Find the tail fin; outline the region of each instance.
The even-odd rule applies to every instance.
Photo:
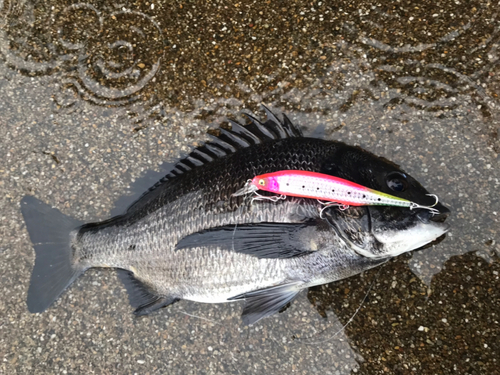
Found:
[[[59,211],[31,196],[25,196],[21,201],[21,210],[32,242],[34,246],[36,257],[35,263],[28,292],[27,304],[30,312],[34,313],[46,310],[69,285],[84,271],[73,264],[72,255],[72,249],[70,245],[70,232],[82,224],[82,223],[63,214]]]

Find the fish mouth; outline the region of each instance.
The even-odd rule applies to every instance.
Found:
[[[426,209],[418,209],[408,212],[407,220],[400,221],[395,218],[380,217],[380,207],[366,206],[353,211],[345,212],[333,211],[337,216],[328,215],[330,225],[334,228],[338,235],[359,255],[370,258],[390,258],[434,243],[439,238],[444,238],[446,233],[450,230],[450,225],[445,222],[451,211],[442,205],[437,215]],[[373,241],[368,240],[368,234],[373,237]]]
[[[446,234],[449,231],[447,231],[437,238],[435,240],[431,241],[424,245],[414,250],[419,251],[424,250],[432,247],[435,246],[443,241],[447,237]]]
[[[439,223],[444,223],[447,218],[451,213],[449,209],[441,204],[435,207],[439,212],[438,215],[429,210],[423,209],[419,209],[416,215],[419,220],[424,224]]]
[[[421,249],[422,247],[435,244],[440,237],[442,239],[437,242],[441,242],[446,236],[446,233],[450,230],[450,226],[448,223],[440,222],[432,222],[427,225],[432,225],[432,229],[427,231],[428,232],[427,236],[425,235],[422,236],[422,240],[419,242],[415,242],[411,248],[406,251],[412,251],[417,249]]]
[[[435,215],[434,215],[429,219],[433,222],[440,223],[444,223],[448,216],[450,215],[451,211],[449,210],[446,211],[448,212],[440,212],[439,214]]]
[[[371,228],[371,232],[377,242],[381,245],[377,251],[371,257],[392,257],[430,245],[435,244],[437,239],[442,240],[450,229],[450,225],[445,222],[451,211],[440,203],[438,207],[439,213],[436,214],[429,210],[425,209],[418,209],[408,214],[407,220],[398,221],[400,220],[392,221],[392,225],[379,227],[376,223],[381,221],[370,209],[367,210]]]
[[[390,230],[373,234],[377,241],[383,244],[384,251],[376,256],[383,257],[394,257],[407,252],[415,250],[434,242],[437,239],[443,236],[449,231],[450,227],[449,223],[444,223],[428,222],[430,223],[417,222],[416,225],[403,229]]]

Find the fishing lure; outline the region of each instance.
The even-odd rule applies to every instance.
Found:
[[[423,206],[411,201],[388,194],[372,189],[363,186],[341,178],[315,172],[296,170],[285,170],[281,171],[259,175],[248,181],[244,187],[232,195],[237,196],[252,193],[256,193],[259,199],[269,199],[274,201],[281,199],[285,196],[291,196],[316,199],[325,205],[338,205],[343,209],[352,206],[375,205],[383,205],[405,207],[412,209],[419,208],[427,209],[436,214],[440,212],[432,207],[438,203],[437,195],[427,194],[437,199],[433,206]],[[281,195],[272,197],[264,197],[256,192],[259,190],[271,192]],[[328,203],[324,203],[320,201],[325,201]]]

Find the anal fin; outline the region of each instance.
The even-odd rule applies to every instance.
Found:
[[[293,300],[302,289],[301,286],[302,283],[296,282],[298,283],[290,283],[245,293],[231,298],[228,300],[237,300],[244,299],[246,302],[242,315],[243,324],[249,325],[254,324],[261,319],[281,311],[289,303]]]
[[[140,316],[149,314],[161,308],[169,305],[179,300],[179,298],[168,296],[159,295],[154,289],[136,278],[132,272],[124,269],[118,269],[118,275],[127,290],[131,306],[135,308],[134,314]]]
[[[180,300],[179,298],[171,297],[158,297],[157,299],[152,301],[149,303],[139,306],[134,312],[135,315],[140,316],[147,315],[159,309],[167,306]]]

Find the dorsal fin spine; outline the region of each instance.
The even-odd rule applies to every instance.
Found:
[[[231,131],[236,133],[247,140],[248,141],[252,142],[253,145],[258,144],[262,143],[262,142],[259,137],[251,132],[243,126],[240,124],[232,120],[228,120],[231,125]]]
[[[210,135],[212,139],[212,143],[218,146],[224,150],[226,154],[225,155],[236,152],[236,148],[230,144],[226,142],[220,138],[213,135]]]
[[[214,144],[213,144],[208,143],[203,146],[206,148],[210,151],[217,157],[221,157],[227,155],[227,153],[222,149],[218,146]]]
[[[285,130],[281,122],[267,107],[263,105],[263,107],[266,113],[267,119],[266,123],[271,123],[275,127],[279,134],[280,138],[288,138],[289,136]]]
[[[186,157],[177,162],[171,172],[170,172],[154,185],[129,207],[127,211],[131,210],[145,199],[147,195],[161,186],[169,180],[174,179],[183,174],[191,170],[211,162],[215,159],[223,157],[236,152],[237,150],[250,147],[258,144],[275,140],[302,136],[301,131],[296,127],[292,123],[284,114],[283,121],[279,120],[267,107],[263,106],[267,116],[266,122],[262,123],[250,114],[243,113],[251,122],[247,127],[230,120],[234,130],[219,128],[220,136],[209,134],[212,139],[211,141],[195,149]]]
[[[200,166],[204,164],[203,161],[202,161],[195,156],[197,155],[192,153],[186,157],[185,160],[190,162],[192,163],[194,167],[196,167]]]
[[[199,158],[201,158],[205,161],[203,162],[209,162],[213,161],[213,157],[212,157],[208,154],[205,152],[201,150],[201,147],[193,150],[193,154],[197,154],[195,155]]]
[[[270,129],[269,129],[263,124],[251,115],[246,113],[245,112],[245,116],[249,118],[252,124],[266,137],[270,140],[274,140],[278,138],[276,134]]]
[[[284,114],[282,114],[283,118],[283,123],[291,132],[292,135],[293,133],[293,137],[303,137],[302,131],[292,123],[290,119]]]
[[[232,132],[232,131],[221,128],[220,130],[221,132],[221,136],[223,136],[237,148],[245,148],[251,146],[251,143],[242,137],[237,134]]]

